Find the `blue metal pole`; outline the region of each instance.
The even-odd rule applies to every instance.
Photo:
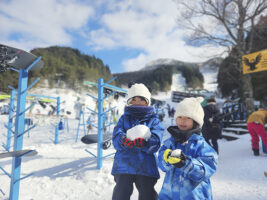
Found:
[[[110,111],[110,119],[109,117],[110,121],[109,119],[109,124],[113,123],[113,120],[112,111]],[[108,133],[111,133],[111,126],[109,126],[109,130]]]
[[[78,140],[80,127],[81,122],[80,124],[81,118],[81,116],[83,113],[82,109],[79,114],[79,119],[77,131],[76,136],[75,142],[79,141]]]
[[[5,146],[3,147],[8,151],[9,151],[11,142],[12,132],[11,130],[13,125],[13,117],[12,119],[14,106],[15,94],[15,90],[12,90],[11,93],[10,101],[9,112],[8,130],[7,137],[7,142]]]
[[[23,133],[25,129],[25,114],[23,111],[25,110],[26,102],[26,96],[28,77],[28,72],[20,68],[19,73],[19,78],[17,94],[17,103],[16,116],[15,125],[14,146],[14,151],[22,150],[23,142]],[[14,157],[12,161],[12,170],[10,192],[10,200],[18,200],[19,196],[20,173],[21,171],[21,157]]]
[[[55,131],[55,138],[54,143],[57,144],[58,144],[58,136],[59,122],[56,124]],[[56,113],[58,117],[60,113],[60,97],[57,97],[57,110]]]
[[[243,120],[246,120],[246,112],[244,106],[244,104],[242,104],[243,116]]]
[[[101,169],[102,168],[103,154],[102,148],[103,138],[103,127],[104,129],[103,120],[103,80],[104,79],[100,78],[98,80],[98,132],[97,154],[97,169]]]
[[[84,135],[86,135],[86,124],[84,118],[84,111],[83,113],[83,117],[82,115],[83,120],[82,118],[84,132]]]

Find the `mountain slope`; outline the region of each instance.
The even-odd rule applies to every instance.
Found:
[[[121,85],[127,85],[131,81],[136,82],[140,82],[145,84],[151,88],[152,92],[163,91],[167,91],[171,89],[172,79],[172,75],[178,73],[182,74],[186,81],[187,87],[198,88],[203,88],[203,75],[199,72],[198,64],[194,63],[186,63],[172,59],[159,59],[147,64],[144,68],[138,71],[122,73],[114,74],[114,75],[118,76],[117,82]]]

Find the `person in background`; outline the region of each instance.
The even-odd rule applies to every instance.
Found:
[[[80,116],[80,112],[82,111],[82,106],[83,106],[81,102],[80,101],[80,97],[77,97],[77,99],[74,106],[75,114],[75,119],[79,120]]]
[[[256,111],[249,115],[247,122],[247,127],[251,137],[251,142],[252,150],[255,156],[259,156],[259,138],[260,136],[267,150],[267,134],[264,126],[267,122],[267,110],[262,108]]]
[[[178,104],[174,117],[177,126],[170,126],[167,130],[172,136],[166,140],[165,140],[159,151],[158,157],[159,163],[159,168],[166,173],[162,187],[162,188],[159,194],[159,200],[195,200],[193,199],[202,200],[212,200],[212,194],[210,178],[215,172],[217,168],[217,164],[218,156],[214,149],[205,141],[201,134],[201,128],[203,124],[204,112],[200,103],[204,100],[201,96],[197,98],[186,98]]]
[[[221,123],[219,118],[220,116],[220,111],[217,105],[216,106],[216,101],[214,97],[210,97],[212,98],[207,99],[207,103],[205,107],[204,105],[204,123],[202,128],[202,132],[203,136],[209,145],[210,144],[215,150],[219,155],[219,149],[217,140],[221,138],[222,136],[222,128]],[[211,144],[210,142],[211,139]]]
[[[133,84],[128,91],[128,96],[127,105],[124,110],[124,114],[120,118],[113,131],[112,141],[116,152],[113,163],[112,174],[116,183],[113,191],[112,200],[130,200],[133,190],[133,186],[135,185],[139,193],[139,200],[157,200],[158,198],[157,192],[155,191],[154,186],[159,178],[159,173],[155,154],[160,147],[163,133],[164,130],[157,115],[155,114],[154,109],[150,104],[151,94],[145,85],[141,84]]]

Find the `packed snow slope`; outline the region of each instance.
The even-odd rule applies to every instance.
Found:
[[[23,149],[34,149],[39,152],[37,156],[22,158],[21,177],[33,172],[34,174],[20,182],[20,187],[19,200],[25,200],[110,200],[112,195],[112,191],[115,184],[111,172],[113,161],[113,156],[109,156],[103,160],[103,167],[99,170],[96,168],[97,164],[95,158],[85,151],[85,149],[95,154],[97,150],[96,144],[86,145],[80,142],[80,139],[84,134],[82,126],[78,133],[79,140],[76,143],[78,121],[72,113],[68,119],[69,131],[66,125],[64,130],[60,131],[58,144],[53,143],[55,132],[54,120],[46,116],[46,122],[41,123],[28,134],[24,134],[23,145]],[[249,134],[235,136],[239,138],[233,141],[219,140],[219,147],[220,151],[218,169],[215,174],[211,179],[214,200],[267,200],[267,179],[264,175],[264,171],[267,171],[267,155],[261,152],[259,157],[253,156],[251,149]],[[63,99],[69,100],[64,103],[64,109],[74,111],[73,109],[78,95],[73,92],[48,91],[41,91],[53,96],[59,95]],[[0,199],[5,200],[9,199],[10,179],[0,170]],[[7,131],[4,126],[8,121],[8,115],[0,115],[0,137],[1,143],[6,143],[6,136]],[[11,174],[12,159],[9,158],[0,159],[0,166]],[[163,100],[175,107],[175,103],[171,102],[171,92],[166,93],[161,93],[153,97]],[[116,106],[119,111],[118,116],[122,113],[125,103],[125,99],[119,97],[119,100],[111,103]],[[84,95],[81,99],[86,105],[94,109],[95,105],[88,96]],[[161,171],[161,176],[156,185],[156,191],[160,191],[165,174]],[[173,120],[166,115],[163,122],[165,129],[173,123]],[[108,149],[103,151],[104,155],[108,155],[114,152],[113,146]],[[135,188],[131,200],[138,200],[138,194]],[[170,136],[165,130],[164,139]],[[94,127],[89,134],[97,132]],[[1,152],[6,152],[2,147]],[[112,132],[112,126],[108,131]],[[85,119],[90,116],[86,114]],[[232,136],[233,133],[226,133]],[[177,83],[182,81],[176,80]]]

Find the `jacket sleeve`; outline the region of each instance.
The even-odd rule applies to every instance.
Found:
[[[142,148],[142,151],[147,152],[145,153],[151,154],[155,153],[159,150],[161,143],[162,138],[164,130],[163,126],[162,126],[160,121],[157,117],[157,119],[155,119],[150,127],[151,135],[151,136],[148,140],[148,145],[146,147]]]
[[[126,136],[126,131],[125,131],[123,126],[124,120],[124,116],[122,116],[119,120],[116,126],[114,127],[112,139],[113,145],[116,150],[126,150],[127,148],[122,145],[122,136]]]
[[[211,177],[215,172],[217,168],[217,166],[218,158],[216,153],[208,144],[204,143],[204,148],[202,147],[197,157],[194,158],[190,156],[187,157],[186,165],[182,168],[180,169],[184,171],[185,175],[186,176],[193,181],[198,182],[200,182]]]

